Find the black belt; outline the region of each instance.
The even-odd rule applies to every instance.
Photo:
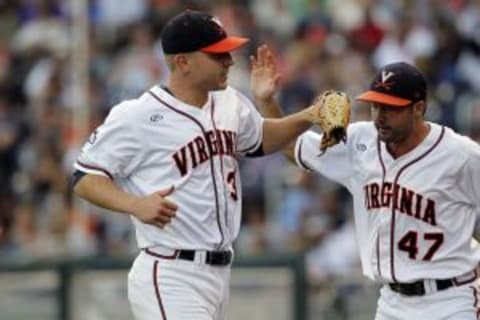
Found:
[[[391,289],[396,292],[408,296],[424,296],[427,292],[425,288],[425,280],[420,280],[415,282],[409,283],[390,283],[388,284]],[[445,279],[433,280],[437,287],[432,289],[435,291],[439,291],[447,289],[453,286],[463,285],[474,281],[477,277],[477,271],[475,270],[471,272],[472,275],[473,276],[461,279],[459,277],[455,278]]]
[[[421,280],[411,283],[389,283],[389,287],[394,291],[407,296],[420,296],[425,295],[426,292],[424,282],[423,280]],[[451,287],[455,285],[452,279],[446,279],[444,280],[435,280],[436,285],[437,287],[437,291],[444,290]]]
[[[231,264],[233,257],[232,251],[205,251],[205,259],[203,262],[206,264],[214,266],[225,266]],[[160,254],[156,252],[152,249],[147,248],[143,250],[150,255],[164,259],[179,259],[193,261],[195,260],[195,255],[201,253],[194,250],[175,250],[172,255],[166,255]]]

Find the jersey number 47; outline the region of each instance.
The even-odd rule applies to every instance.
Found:
[[[416,261],[419,249],[419,237],[418,232],[414,231],[408,231],[401,239],[398,243],[398,249],[407,252],[410,259],[415,259]],[[430,261],[436,252],[442,244],[444,240],[444,236],[443,233],[425,233],[423,236],[423,243],[430,243],[430,246],[425,254],[422,259],[424,261]]]

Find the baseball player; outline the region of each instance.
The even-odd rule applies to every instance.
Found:
[[[138,245],[141,249],[128,275],[128,297],[136,319],[210,320],[223,319],[229,295],[230,267],[233,259],[232,242],[239,232],[242,196],[238,160],[238,156],[260,156],[280,149],[312,125],[308,110],[282,119],[263,119],[249,100],[241,93],[227,85],[228,70],[233,64],[230,52],[244,45],[249,39],[228,36],[218,20],[209,14],[196,11],[186,11],[169,20],[162,32],[162,46],[171,72],[166,86],[155,86],[136,99],[122,102],[111,110],[103,125],[93,132],[75,163],[75,193],[93,203],[112,210],[129,214],[135,226]],[[256,96],[270,95],[276,88],[278,78],[258,59],[252,72],[253,91]]]
[[[405,63],[395,63],[384,66],[374,78],[369,90],[359,96],[357,100],[370,103],[373,121],[353,123],[348,128],[348,142],[337,144],[321,154],[319,147],[322,135],[307,131],[297,139],[294,148],[286,149],[285,153],[293,159],[299,167],[317,172],[345,186],[353,194],[355,226],[360,249],[363,272],[367,277],[383,284],[375,319],[443,319],[468,320],[479,319],[480,312],[477,280],[477,267],[480,256],[478,244],[472,238],[476,214],[480,208],[480,147],[470,139],[456,133],[450,129],[425,120],[427,90],[425,77],[414,67]],[[275,103],[265,104],[264,115],[278,116],[280,111]]]

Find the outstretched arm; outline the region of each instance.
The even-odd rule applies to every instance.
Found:
[[[265,45],[258,47],[256,56],[251,56],[251,89],[256,103],[260,112],[265,118],[263,130],[264,134],[263,147],[265,153],[269,153],[277,151],[281,149],[287,158],[294,162],[294,149],[296,137],[306,130],[311,126],[311,109],[307,109],[288,117],[284,117],[280,107],[274,97],[279,85],[280,75],[277,70],[274,56],[271,50]]]
[[[300,112],[283,118],[275,119],[265,119],[263,130],[264,132],[263,147],[266,154],[275,152],[281,150],[289,160],[294,161],[294,149],[297,137],[309,128],[312,124],[309,119],[312,117],[309,114],[310,110],[307,109]]]

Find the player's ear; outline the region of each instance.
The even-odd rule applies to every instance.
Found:
[[[426,105],[425,101],[421,100],[421,101],[416,102],[413,106],[414,113],[416,118],[423,118],[424,115],[426,111]]]
[[[179,54],[175,54],[173,57],[173,63],[176,69],[177,69],[184,72],[188,70],[190,63],[189,59],[188,54],[185,54],[181,53]]]

